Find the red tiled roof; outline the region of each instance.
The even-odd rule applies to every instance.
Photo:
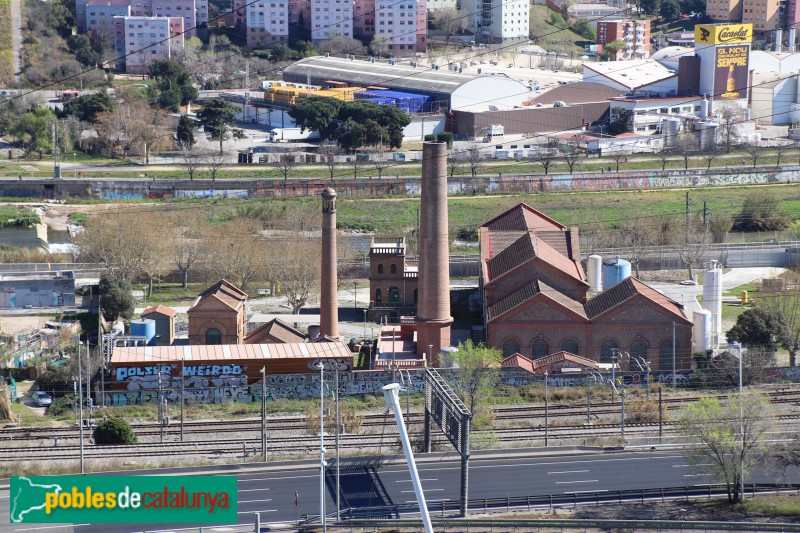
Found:
[[[664,295],[634,277],[628,277],[620,283],[590,299],[585,304],[587,315],[591,320],[616,307],[622,303],[638,295],[645,297],[683,320],[687,320],[682,305]]]
[[[305,342],[305,337],[301,332],[278,318],[274,319],[262,325],[250,333],[245,339],[245,343],[249,344],[258,343],[266,338],[270,338],[274,339],[278,342],[287,343],[300,343]]]
[[[555,364],[562,361],[569,361],[575,363],[580,366],[597,369],[599,366],[596,361],[563,351],[559,351],[549,355],[533,360],[534,371],[538,371],[541,368]]]
[[[236,287],[226,280],[222,279],[202,292],[192,307],[196,306],[201,301],[210,297],[214,297],[220,301],[233,309],[239,309],[243,303],[247,301],[247,294]]]
[[[352,356],[349,347],[340,341],[325,343],[257,344],[171,346],[123,347],[115,347],[111,359],[111,364],[177,362],[186,361],[222,361],[280,359],[348,358]]]
[[[534,279],[533,281],[516,290],[487,308],[487,320],[491,321],[528,301],[537,295],[541,294],[546,297],[575,314],[585,319],[587,318],[585,310],[582,304],[557,290],[538,279]]]
[[[526,231],[567,230],[566,226],[561,224],[528,205],[524,203],[520,203],[503,213],[485,223],[482,227],[486,227],[491,231],[507,231],[511,230]]]
[[[533,233],[527,233],[501,252],[488,260],[487,264],[490,281],[494,280],[524,263],[536,257],[560,270],[570,276],[580,281],[585,281],[583,271],[577,263],[560,253]]]
[[[142,318],[148,315],[157,313],[165,316],[172,317],[176,315],[176,311],[172,308],[161,305],[147,307],[141,314]]]
[[[518,353],[515,353],[501,361],[501,368],[518,368],[526,371],[533,374],[534,372],[534,362],[529,359]]]

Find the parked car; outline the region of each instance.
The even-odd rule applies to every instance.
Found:
[[[52,398],[46,393],[42,391],[38,391],[33,394],[33,400],[38,406],[43,407],[49,406],[52,402]]]

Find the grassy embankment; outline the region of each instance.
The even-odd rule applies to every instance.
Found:
[[[0,87],[14,87],[13,56],[13,34],[11,12],[11,4],[10,0],[0,0]]]

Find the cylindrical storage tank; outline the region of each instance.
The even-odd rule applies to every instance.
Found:
[[[590,287],[588,290],[598,292],[602,290],[602,258],[598,255],[590,255],[587,260],[588,280]]]
[[[751,116],[751,112],[750,108],[743,108],[742,111],[742,121],[749,121]]]
[[[713,148],[716,144],[716,133],[718,124],[713,122],[699,122],[696,126],[699,132],[700,148],[702,150],[707,150]]]
[[[119,320],[115,320],[112,324],[111,328],[110,335],[125,335],[125,326],[123,321]]]
[[[607,260],[603,261],[602,274],[602,284],[604,292],[627,278],[631,276],[631,263],[618,257],[612,260]]]
[[[673,146],[680,130],[681,121],[679,118],[669,117],[662,120],[662,131],[664,136],[665,146]]]
[[[794,27],[790,27],[788,31],[788,44],[789,52],[796,52],[796,30]]]
[[[704,118],[708,117],[709,113],[709,103],[708,99],[704,97],[702,101],[701,99],[700,106],[700,118]]]
[[[309,340],[313,340],[317,338],[320,334],[320,326],[318,325],[313,324],[308,326],[308,336]]]
[[[711,312],[712,318],[712,342],[713,348],[717,348],[721,337],[722,289],[721,279],[722,277],[722,270],[717,267],[716,261],[712,261],[710,267],[704,270],[703,275],[703,308]]]
[[[712,349],[712,315],[710,311],[702,309],[694,311],[693,316],[693,324],[692,339],[694,351],[703,351]]]
[[[154,338],[156,333],[156,324],[154,320],[150,319],[140,319],[130,321],[130,332],[131,336],[136,336],[145,337],[149,344]]]

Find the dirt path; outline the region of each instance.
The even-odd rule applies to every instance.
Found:
[[[22,21],[21,0],[11,0],[12,37],[13,51],[13,70],[16,84],[19,85],[21,70],[22,32]]]

